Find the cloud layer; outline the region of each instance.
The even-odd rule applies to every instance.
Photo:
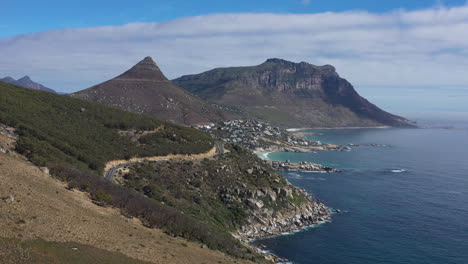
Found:
[[[269,14],[265,13],[219,14],[184,18],[162,23],[134,23],[121,26],[116,26],[55,30],[0,39],[0,77],[10,75],[17,77],[27,74],[53,88],[63,91],[75,91],[109,79],[119,74],[147,55],[152,56],[170,79],[184,74],[197,73],[216,67],[260,64],[269,57],[277,57],[295,61],[304,61],[316,64],[333,64],[341,75],[357,85],[414,86],[468,85],[468,6],[451,8],[439,7],[425,10],[409,11],[400,10],[384,14],[376,14],[360,11],[353,12],[306,14]]]

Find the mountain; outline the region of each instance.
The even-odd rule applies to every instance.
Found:
[[[56,93],[54,90],[46,87],[41,84],[35,82],[31,80],[29,76],[25,76],[17,80],[9,76],[4,78],[0,79],[0,81],[11,84],[23,87],[32,89],[45,91],[49,92]]]
[[[349,82],[339,76],[334,67],[330,65],[316,66],[305,62],[297,63],[275,58],[267,61],[257,66],[243,67],[218,68],[199,74],[183,76],[172,81],[176,84],[208,101],[242,110],[254,116],[280,125],[292,127],[364,127],[387,126],[403,127],[412,126],[408,120],[384,111],[360,96]]]
[[[216,143],[212,137],[203,131],[163,121],[147,115],[139,114],[81,99],[24,88],[0,82],[0,168],[5,174],[3,155],[22,156],[57,179],[65,182],[68,189],[87,193],[84,197],[101,206],[114,208],[127,217],[137,218],[148,228],[156,229],[179,239],[178,246],[190,241],[190,245],[197,244],[196,249],[207,249],[202,251],[209,255],[208,249],[220,251],[237,263],[252,261],[256,263],[271,263],[255,250],[246,246],[249,239],[293,231],[306,226],[329,220],[330,212],[322,203],[308,198],[309,194],[291,184],[269,164],[250,151],[236,145]],[[0,192],[18,197],[17,207],[33,198],[36,202],[39,197],[32,196],[26,199],[25,192],[18,192],[27,185],[20,184],[18,188],[0,188]],[[19,225],[33,227],[35,218],[10,218]],[[58,233],[69,230],[69,235],[73,237],[76,225],[64,221]],[[11,165],[12,179],[19,173],[27,173],[20,166]],[[159,236],[144,236],[151,243],[163,240]],[[172,251],[178,247],[164,244],[165,252]],[[68,192],[62,184],[62,191],[50,190],[58,197],[59,192]],[[144,76],[144,71],[138,75],[126,75],[137,79]],[[139,233],[122,231],[130,237]],[[28,233],[38,234],[31,229],[27,229]],[[158,78],[152,74],[145,78]],[[53,201],[45,204],[57,205]],[[27,187],[28,196],[32,189]],[[30,186],[38,186],[37,181]],[[45,219],[38,216],[42,223]]]
[[[82,91],[72,94],[73,97],[94,101],[103,104],[118,107],[128,111],[147,114],[165,120],[181,124],[189,125],[203,123],[215,122],[236,117],[234,113],[228,111],[217,106],[209,104],[172,83],[164,75],[151,57],[146,57],[141,61],[129,70],[115,78]]]

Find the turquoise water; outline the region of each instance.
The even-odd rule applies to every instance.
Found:
[[[457,124],[463,129],[369,129],[347,130],[315,130],[310,138],[324,142],[342,144],[368,144],[375,143],[389,145],[384,147],[355,147],[349,152],[291,153],[271,153],[268,158],[275,160],[312,161],[344,169],[342,173],[323,174],[319,173],[283,173],[292,183],[309,191],[329,206],[347,211],[333,216],[333,222],[301,232],[262,240],[255,243],[265,245],[273,252],[295,263],[342,264],[372,263],[431,264],[468,263],[468,124]]]

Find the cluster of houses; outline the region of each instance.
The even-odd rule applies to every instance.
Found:
[[[276,145],[285,145],[295,147],[320,145],[322,143],[300,138],[294,137],[285,130],[281,128],[272,126],[266,122],[250,119],[248,120],[233,120],[221,122],[217,124],[208,124],[197,126],[197,128],[201,129],[226,142],[236,143],[253,150],[260,148],[267,148]]]

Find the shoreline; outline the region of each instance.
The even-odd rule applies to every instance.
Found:
[[[242,227],[233,234],[239,241],[253,250],[262,255],[268,260],[274,263],[290,263],[289,260],[280,257],[270,251],[268,251],[264,245],[253,245],[257,241],[273,237],[290,235],[307,230],[312,228],[316,228],[323,224],[329,223],[332,221],[331,217],[334,213],[338,213],[342,211],[328,207],[320,201],[308,199],[309,202],[297,206],[295,205],[291,208],[278,216],[262,217],[254,217],[255,222]],[[270,153],[281,151],[277,148],[276,151],[272,150],[266,151],[253,151],[256,155],[266,162],[275,163],[267,157]],[[303,193],[308,197],[312,196],[307,191],[291,184],[292,187]],[[329,172],[324,170],[312,172]],[[277,171],[281,170],[272,166]],[[324,167],[316,163],[320,168]],[[307,171],[298,171],[302,173]]]
[[[267,248],[263,245],[253,245],[257,241],[273,237],[290,235],[310,229],[315,228],[323,224],[331,222],[331,217],[334,212],[339,212],[339,210],[335,210],[326,206],[322,203],[316,200],[309,200],[309,202],[298,206],[295,205],[288,210],[276,216],[255,216],[252,220],[256,222],[244,226],[232,234],[233,236],[246,246],[262,255],[268,260],[274,263],[281,263],[288,262],[288,260],[280,257],[270,251],[264,250]]]
[[[393,128],[390,126],[377,126],[373,127],[322,127],[296,128],[290,128],[286,129],[286,131],[291,132],[297,132],[303,130],[337,130],[356,129],[384,129]]]

